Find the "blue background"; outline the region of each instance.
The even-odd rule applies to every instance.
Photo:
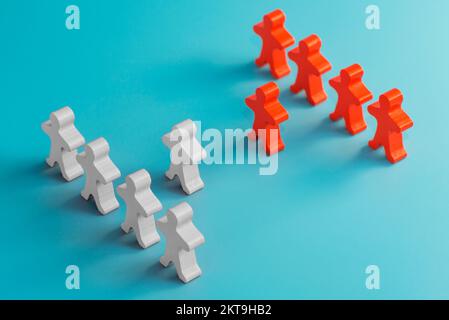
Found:
[[[448,135],[449,2],[444,0],[420,1],[374,1],[381,8],[381,31],[369,31],[365,27],[367,1],[167,1],[143,0],[123,1],[7,1],[0,2],[2,138],[1,169],[0,298],[123,298],[127,299],[304,298],[449,298],[449,204]],[[404,108],[416,124],[404,135],[409,158],[393,166],[386,161],[382,151],[373,152],[366,146],[375,129],[375,120],[367,114],[368,130],[352,138],[345,132],[342,123],[331,123],[327,117],[336,103],[336,94],[326,85],[329,99],[317,108],[310,107],[301,96],[292,96],[288,90],[297,73],[294,64],[290,75],[277,82],[282,90],[281,99],[291,118],[281,126],[286,148],[280,155],[279,170],[275,176],[260,176],[256,165],[202,165],[201,172],[207,188],[187,198],[176,183],[167,182],[163,175],[168,166],[168,152],[160,138],[175,124],[187,118],[202,121],[203,128],[249,128],[254,116],[243,100],[257,87],[271,80],[267,69],[257,69],[253,62],[260,50],[260,41],[251,28],[263,15],[279,7],[288,15],[286,25],[297,41],[315,32],[323,39],[323,53],[334,66],[325,77],[326,81],[350,64],[360,63],[366,71],[364,81],[376,96],[396,86],[405,95]],[[48,169],[45,162],[50,143],[39,127],[52,111],[69,104],[76,112],[76,124],[88,142],[103,135],[111,144],[111,157],[124,176],[144,167],[152,173],[154,190],[165,209],[187,200],[195,210],[194,222],[206,237],[206,244],[196,251],[204,275],[186,286],[177,279],[174,268],[163,269],[158,260],[165,248],[162,243],[144,251],[137,247],[134,234],[124,235],[119,228],[124,216],[124,206],[108,216],[98,215],[92,203],[85,202],[79,195],[85,179],[64,183],[57,169]],[[65,288],[65,267],[73,263],[81,268],[81,291],[70,291]],[[65,28],[65,8],[74,3],[81,9],[81,30],[71,32]],[[381,290],[372,291],[365,289],[365,268],[373,263],[381,269]]]

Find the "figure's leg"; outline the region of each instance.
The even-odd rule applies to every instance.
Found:
[[[189,165],[182,165],[181,173],[179,176],[183,190],[189,195],[203,188],[204,187],[204,183],[201,178],[197,164],[191,164]]]
[[[277,79],[278,79],[289,74],[290,72],[291,71],[287,61],[286,53],[284,49],[274,49],[272,53],[272,55],[270,65],[272,75]]]
[[[368,142],[369,147],[370,147],[374,150],[378,149],[382,144],[381,139],[381,134],[379,128],[380,127],[378,127],[375,134],[374,138]]]
[[[136,237],[139,244],[142,248],[146,248],[152,246],[160,241],[160,237],[157,231],[155,223],[153,216],[145,217],[139,216],[137,220],[137,225],[135,229]]]
[[[263,127],[263,123],[262,123],[256,118],[254,121],[253,125],[253,129],[252,130],[248,135],[248,139],[253,140],[251,141],[255,141],[258,139],[259,135],[259,130]]]
[[[186,283],[200,276],[202,272],[196,261],[195,250],[189,251],[181,250],[178,255],[178,259],[175,260],[175,264],[178,276],[185,283]]]
[[[322,82],[321,76],[311,75],[309,75],[307,81],[308,81],[308,85],[306,87],[306,92],[308,100],[311,105],[315,106],[323,102],[327,99],[327,95],[324,90]]]
[[[258,67],[261,67],[267,64],[268,63],[267,54],[267,48],[265,44],[263,42],[261,52],[259,57],[255,60],[255,62]]]
[[[113,183],[101,184],[103,183],[97,183],[96,192],[94,196],[98,210],[104,215],[118,208],[119,204],[115,196],[114,190]]]
[[[298,73],[294,84],[290,86],[291,93],[292,92],[296,94],[301,92],[304,88],[302,79],[301,75],[301,71],[302,70],[298,69]]]
[[[129,210],[127,210],[125,220],[121,225],[122,230],[126,233],[129,233],[130,231],[133,227],[131,216],[132,212],[129,212]]]
[[[407,153],[403,145],[402,134],[403,133],[391,133],[387,140],[387,142],[385,146],[385,151],[387,159],[392,163],[395,163],[403,159],[407,156]]]
[[[285,146],[281,138],[279,127],[280,126],[276,126],[270,125],[272,126],[267,126],[267,129],[265,133],[266,135],[266,151],[267,155],[271,155],[281,151],[285,149]]]
[[[168,171],[165,172],[165,176],[170,180],[173,180],[176,175],[177,175],[177,171],[178,165],[175,165],[171,163]]]
[[[350,106],[349,105],[348,111],[345,116],[345,121],[347,130],[350,134],[354,135],[366,129],[368,127],[367,126],[364,120],[362,106],[358,104],[354,104]]]
[[[172,252],[172,248],[167,244],[166,243],[166,247],[164,255],[160,258],[160,262],[164,267],[168,267],[173,260],[172,258],[172,254],[174,254],[174,252]]]
[[[329,116],[332,121],[337,121],[341,119],[343,115],[344,105],[344,104],[339,97],[337,102],[336,107],[333,113],[329,114],[331,115]]]
[[[76,149],[75,151],[63,151],[61,156],[61,160],[60,164],[61,172],[63,176],[67,181],[71,181],[74,179],[79,177],[84,174],[83,168],[81,166],[76,159],[77,153]]]
[[[46,160],[47,164],[51,167],[55,167],[54,166],[57,161],[58,155],[58,151],[60,151],[56,149],[53,143],[51,143],[50,152],[50,153],[47,159]]]
[[[81,195],[85,200],[89,200],[89,199],[92,194],[92,186],[95,185],[95,182],[91,180],[91,179],[88,175],[86,178],[85,185],[82,191],[81,190]]]

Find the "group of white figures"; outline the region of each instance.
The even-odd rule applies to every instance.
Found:
[[[143,169],[127,176],[125,182],[117,187],[117,192],[126,204],[126,218],[121,227],[127,234],[131,229],[135,232],[139,245],[143,248],[147,248],[159,242],[160,238],[158,229],[162,231],[166,238],[166,248],[164,256],[160,260],[161,264],[166,267],[173,261],[180,279],[186,283],[200,276],[201,270],[196,261],[195,249],[206,241],[203,236],[192,223],[193,211],[186,201],[168,210],[167,214],[155,222],[154,214],[162,210],[162,205],[158,199],[151,190],[151,175]],[[65,107],[50,114],[50,119],[42,124],[43,131],[49,136],[51,143],[50,154],[47,160],[48,165],[52,167],[58,163],[63,177],[69,182],[85,174],[86,178],[85,186],[81,193],[82,197],[87,200],[92,196],[99,211],[104,215],[111,212],[119,207],[119,203],[116,199],[113,182],[121,176],[120,171],[109,157],[110,148],[108,143],[103,137],[86,144],[84,138],[74,125],[75,115],[71,108]],[[163,143],[171,150],[170,155],[171,165],[165,176],[171,180],[177,176],[185,193],[191,194],[203,188],[204,184],[199,173],[198,164],[206,155],[196,137],[196,126],[192,120],[186,120],[172,127],[172,131],[163,136]],[[78,153],[78,149],[84,145],[84,152]]]

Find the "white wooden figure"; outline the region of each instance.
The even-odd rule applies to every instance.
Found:
[[[160,237],[157,231],[154,214],[162,209],[162,205],[158,199],[151,190],[151,176],[146,170],[142,169],[126,177],[126,183],[119,185],[117,191],[120,196],[126,202],[126,217],[125,221],[120,227],[127,233],[132,229],[134,230],[138,243],[142,248],[146,248],[152,246],[160,241]]]
[[[196,138],[197,128],[193,121],[189,119],[182,122],[176,125],[172,128],[172,131],[164,135],[162,139],[164,144],[170,149],[170,168],[165,174],[167,178],[171,180],[178,176],[183,190],[187,194],[191,194],[203,188],[204,184],[199,172],[198,165],[199,162],[206,157],[206,152]]]
[[[51,167],[58,163],[63,177],[68,181],[72,181],[74,179],[84,174],[83,170],[76,158],[78,153],[77,149],[85,144],[85,140],[84,138],[74,125],[75,117],[73,110],[69,107],[65,107],[50,114],[50,119],[42,124],[41,127],[45,133],[49,136],[51,143],[50,153],[48,158],[46,160],[47,164]]]
[[[197,229],[192,222],[193,214],[193,210],[185,201],[175,207],[171,208],[166,215],[157,221],[157,226],[164,234],[166,238],[166,246],[165,255],[160,260],[161,264],[166,267],[173,261],[179,278],[186,283],[200,276],[202,272],[196,261],[195,249],[205,242],[205,238]]]
[[[87,200],[92,196],[100,213],[105,214],[109,213],[119,207],[119,204],[115,196],[113,181],[119,178],[122,174],[109,157],[110,148],[108,142],[103,138],[98,139],[85,145],[85,151],[77,156],[78,161],[83,168],[86,174],[86,180],[85,187],[81,193],[82,197]]]

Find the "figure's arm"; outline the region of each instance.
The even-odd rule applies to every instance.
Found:
[[[138,207],[138,211],[142,213],[143,216],[148,217],[162,210],[162,205],[160,202],[153,193],[149,190],[135,196],[137,197],[136,198]]]
[[[257,34],[262,37],[264,29],[264,24],[265,23],[261,22],[253,26],[253,31]]]
[[[179,142],[179,139],[177,135],[176,137],[173,131],[171,131],[163,136],[162,139],[163,144],[169,149],[170,149]]]
[[[338,92],[339,92],[341,83],[341,78],[342,77],[339,76],[335,77],[329,80],[329,85],[333,88]]]
[[[151,207],[147,205],[147,206],[142,205],[142,203],[141,202],[137,200],[137,208],[138,212],[140,212],[144,217],[148,217],[151,216],[152,213],[154,213],[151,209]]]
[[[299,58],[299,49],[298,47],[288,52],[288,56],[292,61],[297,62],[297,61]]]
[[[179,243],[181,246],[181,248],[187,251],[191,251],[205,242],[205,238],[204,237],[193,224],[194,223],[190,223],[179,229],[178,228]]]
[[[104,184],[110,183],[111,182],[117,179],[121,176],[121,174],[119,170],[112,161],[108,158],[108,159],[95,163],[95,167],[98,172],[99,176],[99,181]]]
[[[376,118],[378,118],[380,113],[380,106],[379,102],[375,102],[367,107],[368,112],[373,116]]]
[[[69,151],[71,151],[75,149],[73,146],[73,142],[72,144],[68,143],[71,141],[69,140],[68,140],[63,137],[62,136],[61,142],[64,149],[64,150]]]
[[[185,240],[181,238],[181,246],[183,250],[187,251],[191,251],[191,250],[195,248],[191,245],[189,245],[189,243]]]
[[[189,251],[193,250],[199,246],[200,245],[204,243],[204,238],[200,233],[200,235],[196,237],[190,241],[187,241],[181,237],[181,241],[180,243],[183,250]]]
[[[126,195],[127,186],[126,183],[124,183],[120,185],[117,188],[117,192],[122,199],[125,199]]]
[[[373,99],[373,95],[363,83],[360,83],[349,87],[356,104],[363,104]]]
[[[288,113],[284,107],[279,103],[266,110],[268,111],[270,123],[273,125],[278,125],[283,122],[287,120],[289,117]]]
[[[143,206],[139,201],[137,207],[138,212],[139,212],[145,217],[149,217],[154,213],[158,211],[153,211],[148,205],[147,207]]]
[[[85,160],[86,156],[85,152],[81,152],[83,153],[78,154],[76,157],[77,160],[84,169],[85,166]]]
[[[168,221],[167,216],[164,216],[158,220],[156,220],[156,224],[157,228],[166,233],[168,224]]]
[[[398,110],[398,111],[392,114],[391,116],[391,120],[393,124],[393,126],[397,131],[402,132],[412,127],[413,126],[413,122],[411,118],[403,111],[402,110]]]
[[[194,140],[189,142],[190,145],[188,155],[190,164],[200,164],[201,161],[206,158],[207,154],[200,144],[195,138]]]
[[[332,67],[329,61],[319,54],[316,54],[316,55],[309,58],[309,63],[312,65],[313,69],[315,75],[320,76],[325,73],[331,71]]]
[[[61,135],[63,147],[67,150],[71,151],[76,149],[80,147],[85,144],[85,139],[75,127],[64,130],[60,132]]]
[[[41,127],[44,132],[48,135],[50,135],[51,130],[52,126],[50,120],[48,120],[41,124]]]
[[[245,99],[245,101],[246,105],[254,111],[255,111],[255,109],[257,104],[257,100],[256,95],[251,95],[251,96]]]
[[[276,42],[278,49],[282,50],[287,48],[291,46],[295,43],[295,40],[293,36],[284,28],[279,28],[277,29],[272,31],[271,34],[272,37]]]

